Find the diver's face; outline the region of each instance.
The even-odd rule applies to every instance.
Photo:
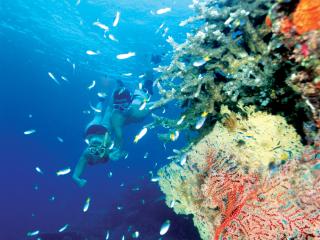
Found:
[[[105,147],[103,145],[103,141],[102,137],[92,137],[89,141],[89,145],[88,149],[90,154],[94,156],[98,156],[103,157],[105,153]]]
[[[92,137],[89,141],[89,146],[92,147],[97,147],[101,146],[103,141],[102,137]]]

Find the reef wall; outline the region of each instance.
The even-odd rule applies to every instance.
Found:
[[[161,190],[166,194],[166,202],[177,214],[191,214],[202,239],[320,239],[320,132],[320,39],[319,22],[312,22],[312,17],[316,12],[320,17],[320,2],[307,0],[275,1],[250,0],[246,1],[223,0],[194,1],[192,6],[198,14],[182,22],[180,26],[196,22],[201,25],[181,44],[176,43],[171,36],[167,40],[175,50],[170,66],[159,66],[156,70],[163,73],[156,83],[162,98],[154,105],[158,107],[171,102],[183,109],[179,119],[171,119],[155,116],[155,122],[169,130],[169,135],[181,131],[198,133],[197,137],[190,139],[189,144],[174,157],[173,161],[159,170]]]

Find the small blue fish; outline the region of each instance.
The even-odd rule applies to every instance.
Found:
[[[234,32],[233,32],[231,36],[233,41],[234,40],[237,38],[237,37],[242,35],[243,33],[243,32],[239,30]]]

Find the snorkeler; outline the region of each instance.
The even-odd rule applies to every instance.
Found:
[[[145,81],[141,89],[135,90],[133,96],[129,90],[124,85],[121,81],[118,81],[118,89],[114,90],[113,97],[112,106],[105,105],[105,96],[101,94],[99,96],[99,102],[96,107],[94,119],[87,125],[85,132],[85,138],[88,143],[87,147],[82,154],[76,166],[72,177],[81,188],[86,184],[87,180],[80,178],[84,170],[87,165],[93,165],[101,163],[105,163],[109,160],[116,161],[124,157],[128,154],[122,150],[123,136],[123,127],[127,124],[142,121],[150,112],[149,107],[151,103],[147,103],[153,93],[153,78],[152,73],[149,72]],[[110,140],[112,135],[115,135],[115,141]],[[143,104],[145,107],[141,108]]]
[[[143,120],[150,112],[149,107],[154,103],[148,102],[153,94],[153,75],[151,71],[148,71],[145,77],[145,80],[143,84],[141,89],[136,89],[133,94],[127,89],[121,81],[118,81],[118,89],[114,91],[113,96],[113,102],[112,106],[113,110],[111,116],[110,123],[113,131],[115,135],[115,146],[117,149],[121,149],[123,142],[123,127],[128,124],[138,122]]]
[[[84,179],[80,178],[83,172],[86,165],[94,165],[100,163],[106,163],[110,159],[115,160],[112,154],[113,150],[110,146],[112,145],[110,129],[109,123],[110,119],[110,111],[107,106],[104,110],[104,105],[105,97],[103,94],[99,94],[99,103],[97,104],[94,118],[87,126],[85,132],[85,138],[88,145],[82,154],[76,166],[73,174],[73,178],[80,187],[82,187],[88,182]]]

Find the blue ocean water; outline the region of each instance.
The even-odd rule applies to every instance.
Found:
[[[156,136],[158,132],[164,132],[164,129],[153,129],[137,144],[133,144],[133,138],[151,118],[125,128],[125,150],[129,152],[129,156],[126,160],[90,167],[83,173],[89,184],[80,189],[71,179],[71,174],[64,176],[56,176],[56,171],[68,167],[73,169],[85,146],[83,135],[86,124],[92,119],[92,115],[84,114],[90,105],[97,103],[97,92],[105,90],[110,96],[115,86],[115,79],[122,79],[129,88],[134,89],[138,84],[138,76],[156,66],[150,60],[152,54],[161,56],[161,66],[169,63],[172,49],[165,40],[170,35],[179,43],[185,39],[187,28],[179,28],[178,23],[194,13],[188,8],[189,0],[137,0],[133,1],[127,0],[34,0],[30,1],[16,0],[1,0],[0,5],[0,118],[1,142],[0,147],[2,168],[0,175],[1,196],[0,201],[0,239],[37,239],[26,236],[27,232],[39,230],[41,239],[63,239],[61,234],[57,234],[60,228],[68,224],[65,234],[75,235],[79,234],[85,238],[70,238],[73,239],[104,239],[106,231],[110,230],[110,239],[121,239],[122,235],[129,239],[133,231],[140,231],[140,239],[160,239],[159,230],[162,223],[169,218],[172,222],[170,230],[162,239],[198,239],[190,219],[175,215],[164,203],[164,198],[156,183],[150,183],[150,170],[155,174],[158,168],[167,162],[166,157],[171,154],[173,148],[178,148],[184,145],[183,139],[169,145],[166,150]],[[110,27],[110,31],[120,42],[116,42],[104,37],[104,31],[92,24],[98,20]],[[137,56],[121,61],[116,58],[116,54],[135,52]],[[111,27],[117,10],[121,13],[118,27]],[[171,12],[161,15],[154,14],[155,11],[166,7],[172,8]],[[85,214],[82,209],[87,197],[91,198],[90,208]],[[174,106],[167,106],[166,116],[174,115]],[[101,53],[93,57],[86,54],[87,49]],[[60,84],[55,83],[48,75],[48,71],[55,75]],[[24,130],[35,129],[36,133],[24,136]],[[92,90],[87,89],[94,79],[96,85]],[[44,174],[37,173],[35,167],[40,167]],[[124,77],[123,73],[132,73],[132,77]],[[61,76],[67,77],[68,82],[62,80]],[[169,32],[163,36],[165,27]],[[143,158],[147,151],[149,157]],[[58,137],[64,140],[59,142]],[[120,205],[123,209],[117,210]]]

